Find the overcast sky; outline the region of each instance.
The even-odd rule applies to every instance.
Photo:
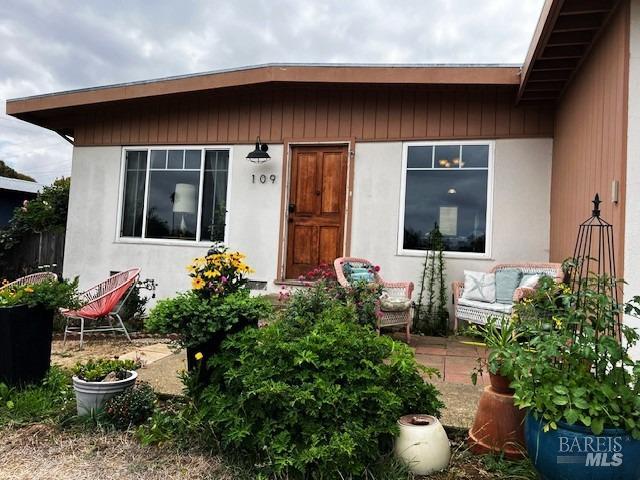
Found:
[[[6,99],[84,87],[273,62],[430,63],[522,63],[544,0],[329,0],[263,0],[193,1],[186,0],[110,1],[1,0],[0,5],[0,160],[44,183],[49,183],[57,177],[70,174],[71,146],[54,133],[14,119],[4,114]]]

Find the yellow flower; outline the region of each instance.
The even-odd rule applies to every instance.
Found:
[[[553,316],[553,320],[556,326],[556,328],[561,328],[563,323],[561,318],[557,317],[558,316]]]
[[[9,284],[10,283],[7,279],[3,279],[2,284],[2,286],[5,286]]]
[[[34,291],[34,289],[30,287],[27,287],[23,290],[28,293],[33,293]]]
[[[220,276],[220,272],[216,270],[208,270],[204,272],[204,276],[208,278],[208,279],[212,279],[217,277]]]
[[[205,284],[205,282],[201,277],[197,277],[192,280],[192,287],[194,290],[198,290],[203,288]]]
[[[203,354],[201,352],[197,352],[195,355],[195,359],[198,360],[198,361],[203,359]]]

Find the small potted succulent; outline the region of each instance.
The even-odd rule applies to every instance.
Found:
[[[78,363],[73,369],[73,387],[76,395],[77,411],[78,416],[89,415],[102,408],[104,403],[117,394],[134,385],[137,378],[136,370],[141,365],[131,360],[105,359],[91,359],[83,363]]]
[[[40,382],[45,376],[50,364],[51,344],[54,316],[60,307],[72,308],[77,306],[77,279],[71,282],[51,280],[32,285],[11,285],[5,280],[5,288],[0,289],[0,381],[9,385],[21,385]]]

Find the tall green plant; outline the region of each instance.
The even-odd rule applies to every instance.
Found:
[[[448,316],[447,303],[446,270],[444,255],[444,244],[443,237],[436,222],[433,229],[427,236],[427,248],[420,279],[420,289],[415,313],[414,324],[419,332],[428,335],[445,335],[447,331]]]

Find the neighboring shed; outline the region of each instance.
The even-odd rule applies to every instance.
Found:
[[[34,182],[6,177],[0,177],[0,228],[4,227],[10,220],[16,207],[21,206],[25,200],[29,200],[35,197],[42,188],[42,185]]]

